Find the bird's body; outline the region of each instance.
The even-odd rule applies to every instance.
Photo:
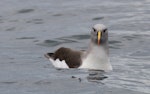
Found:
[[[90,45],[87,50],[83,51],[79,51],[73,50],[69,48],[62,47],[57,50],[53,53],[49,53],[45,54],[45,58],[46,56],[52,63],[55,67],[60,68],[83,68],[99,70],[103,70],[107,71],[112,70],[112,67],[109,61],[108,50],[108,32],[105,30],[107,30],[105,26],[101,24],[98,24],[93,27],[93,31],[91,33],[91,41]]]
[[[101,47],[95,46],[95,47],[91,49],[88,55],[84,58],[83,58],[82,62],[83,62],[81,66],[78,68],[84,68],[93,69],[108,70],[112,70],[111,63],[110,65],[108,54],[107,55],[103,47]]]

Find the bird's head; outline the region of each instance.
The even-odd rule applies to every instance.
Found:
[[[97,24],[92,27],[91,36],[91,40],[93,44],[94,42],[94,44],[99,46],[104,45],[106,45],[108,42],[108,31],[106,27],[107,26],[105,26],[102,24]]]

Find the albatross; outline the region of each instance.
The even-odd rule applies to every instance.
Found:
[[[62,47],[58,49],[52,53],[47,53],[46,52],[45,57],[49,59],[56,68],[81,68],[97,70],[101,70],[108,71],[112,70],[112,67],[110,63],[109,56],[108,38],[108,31],[105,25],[101,24],[97,24],[92,27],[90,43],[88,49],[84,51],[82,51],[74,50],[70,48]]]

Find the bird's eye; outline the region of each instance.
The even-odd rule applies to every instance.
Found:
[[[105,33],[107,30],[108,29],[104,29],[103,32]]]
[[[96,32],[96,30],[97,29],[93,28],[93,31]]]

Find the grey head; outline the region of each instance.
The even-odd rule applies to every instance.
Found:
[[[93,26],[91,33],[91,41],[94,45],[101,46],[107,46],[108,44],[108,31],[105,25],[101,24],[97,24]]]

